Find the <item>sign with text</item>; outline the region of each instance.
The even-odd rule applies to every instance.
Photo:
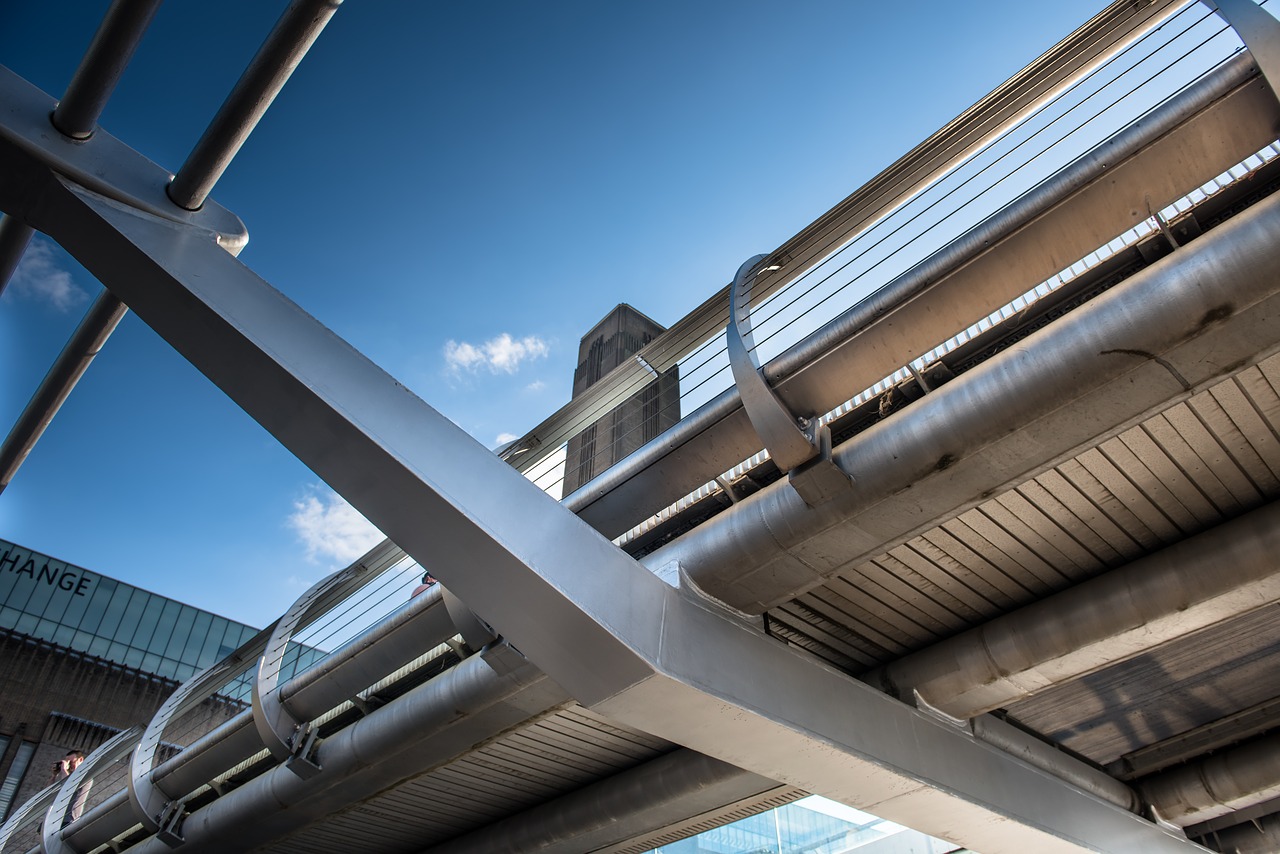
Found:
[[[83,569],[0,539],[0,604],[22,611],[26,611],[26,603],[34,598],[49,601],[49,595],[59,597],[84,597],[92,593],[98,577]],[[42,592],[46,595],[38,596]]]

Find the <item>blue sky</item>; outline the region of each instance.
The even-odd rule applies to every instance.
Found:
[[[1099,10],[1099,2],[874,4],[855,2],[499,2],[459,4],[350,0],[336,15],[212,195],[246,222],[251,240],[241,259],[487,446],[527,431],[568,399],[579,336],[620,300],[628,303],[670,325],[729,280],[742,259],[778,245]],[[269,623],[310,583],[368,546],[368,534],[315,477],[139,321],[128,316],[0,500],[0,537],[255,625]],[[227,0],[216,5],[172,0],[163,7],[103,117],[101,125],[168,169],[177,169],[285,3]],[[100,286],[54,245],[39,238],[0,303],[0,429],[8,430]],[[0,62],[56,96],[63,91],[107,3],[51,2],[0,4]]]

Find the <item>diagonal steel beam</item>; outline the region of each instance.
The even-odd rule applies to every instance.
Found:
[[[1186,851],[1195,846],[952,728],[683,596],[651,574],[220,248],[211,233],[166,221],[77,187],[0,145],[0,162],[23,174],[16,191],[0,169],[0,206],[22,204],[27,221],[60,242],[144,320],[315,472],[418,560],[439,569],[439,578],[580,702],[608,716],[773,779],[811,790],[983,851]]]

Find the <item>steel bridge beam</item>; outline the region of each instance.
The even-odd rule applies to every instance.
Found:
[[[445,584],[579,702],[605,715],[759,774],[824,795],[982,851],[1185,851],[1196,846],[760,634],[681,596],[228,254],[209,231],[158,218],[74,185],[16,147],[0,142],[0,208],[19,211],[30,224],[60,242],[119,298],[349,502],[420,562],[431,565]],[[346,757],[325,760],[341,768]]]

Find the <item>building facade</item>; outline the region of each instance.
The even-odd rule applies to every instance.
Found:
[[[680,420],[679,367],[673,366],[660,374],[638,391],[620,402],[605,415],[570,440],[568,444],[563,492],[566,496],[676,423]],[[666,329],[627,304],[619,304],[581,339],[578,365],[574,374],[573,397],[577,398],[604,376],[627,360],[635,358],[643,348]]]
[[[88,753],[120,730],[148,722],[175,687],[257,635],[256,629],[0,539],[0,822],[17,806],[51,782],[53,766],[73,749]],[[209,730],[246,708],[249,688],[243,679],[204,703],[183,722],[186,729]]]

